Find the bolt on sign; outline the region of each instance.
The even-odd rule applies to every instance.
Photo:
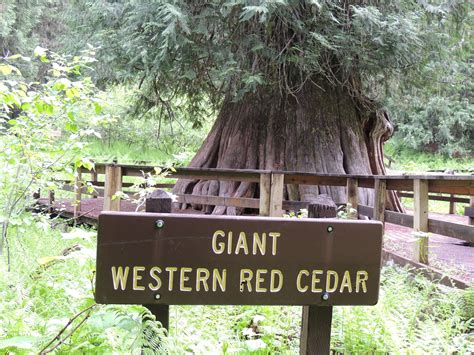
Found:
[[[95,299],[98,303],[129,304],[272,305],[375,305],[378,299],[381,261],[382,223],[374,221],[357,221],[326,219],[300,219],[137,213],[106,212],[99,216],[96,287]]]

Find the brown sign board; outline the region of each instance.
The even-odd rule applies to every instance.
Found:
[[[99,303],[109,304],[274,305],[374,305],[378,299],[381,261],[382,223],[374,221],[356,221],[329,219],[309,219],[168,214],[105,212],[100,215],[99,222],[95,300]]]

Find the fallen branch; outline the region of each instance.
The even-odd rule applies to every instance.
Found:
[[[89,214],[91,212],[95,210],[95,208],[93,208],[89,210],[82,213],[75,217],[70,217],[72,218],[65,219],[60,222],[55,223],[54,226],[60,225],[63,224],[67,224],[71,222],[77,222],[78,219]],[[64,213],[62,212],[61,212],[56,216],[60,217]]]
[[[55,350],[65,342],[86,320],[90,317],[92,309],[98,305],[95,303],[78,313],[68,321],[68,322],[58,333],[40,352],[39,354],[42,355],[49,353]],[[78,325],[73,328],[64,338],[60,339],[61,335],[65,332],[72,323],[76,319],[86,312],[88,312],[86,316],[81,320]],[[57,339],[59,341],[56,345],[48,349],[48,347],[52,345]]]

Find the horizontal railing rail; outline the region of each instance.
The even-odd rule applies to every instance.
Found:
[[[289,171],[258,170],[242,169],[189,168],[177,168],[173,169],[165,168],[160,168],[161,171],[166,172],[168,177],[175,178],[218,180],[228,180],[254,182],[259,182],[261,174],[283,174],[285,184],[295,184],[341,186],[346,186],[348,179],[358,179],[358,187],[373,188],[376,180],[386,180],[386,189],[398,191],[413,191],[413,180],[427,180],[429,192],[463,195],[474,195],[474,175],[430,174],[422,175],[418,174],[412,175],[374,175],[340,174],[329,174]],[[98,174],[105,174],[105,170],[106,166],[113,166],[122,170],[122,176],[141,176],[145,173],[155,173],[156,167],[147,165],[139,166],[116,164],[110,165],[96,163],[94,171]],[[81,173],[91,173],[86,168],[80,168]]]

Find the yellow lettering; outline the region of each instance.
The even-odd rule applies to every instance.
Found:
[[[346,288],[347,288],[349,293],[352,293],[352,286],[351,282],[350,275],[349,271],[346,270],[343,277],[341,284],[340,291],[342,293],[345,287]]]
[[[210,273],[208,269],[202,268],[198,268],[196,271],[196,291],[200,291],[201,284],[202,282],[205,291],[207,292],[209,289],[208,284],[207,282],[210,276]]]
[[[312,277],[311,292],[316,293],[322,292],[322,289],[316,287],[316,284],[320,282],[320,279],[316,276],[323,274],[323,271],[321,270],[313,270],[312,273]]]
[[[362,285],[363,293],[366,293],[367,291],[366,281],[368,280],[368,272],[363,270],[359,270],[361,271],[357,271],[356,278],[356,294],[357,292],[358,294],[360,285]]]
[[[117,290],[119,286],[120,283],[120,286],[121,290],[125,290],[129,271],[129,267],[128,266],[124,268],[120,266],[117,268],[113,265],[111,269],[114,290]]]
[[[256,274],[256,284],[255,291],[258,292],[267,292],[267,289],[261,286],[261,283],[264,282],[264,277],[263,279],[262,274],[265,274],[269,271],[265,269],[257,269]]]
[[[217,237],[225,237],[225,232],[221,230],[217,230],[219,231],[214,232],[212,240],[212,249],[215,254],[221,254],[224,252],[225,248],[225,243],[221,241],[222,242],[217,243]]]
[[[245,232],[240,232],[238,240],[236,246],[235,250],[235,254],[239,254],[240,253],[240,249],[243,249],[246,256],[249,252],[247,243],[246,236]]]
[[[301,284],[301,277],[304,275],[309,276],[309,271],[307,270],[300,270],[300,272],[298,274],[296,284],[297,282],[297,290],[300,292],[305,292],[308,290],[308,286],[302,287]]]
[[[228,232],[228,241],[227,250],[227,254],[232,254],[232,246],[233,232]]]
[[[137,273],[141,272],[145,270],[145,267],[141,266],[136,266],[134,267],[133,268],[133,285],[132,289],[134,290],[141,291],[145,290],[145,287],[143,286],[139,286],[138,283],[142,278],[142,276]]]
[[[169,273],[169,281],[168,290],[171,291],[173,290],[173,284],[174,276],[174,272],[178,270],[177,269],[176,267],[166,267],[165,270],[166,271]]]
[[[162,271],[160,268],[155,266],[151,268],[149,273],[152,278],[156,281],[156,285],[154,285],[151,283],[148,284],[149,289],[152,291],[156,291],[160,289],[162,285],[162,282],[159,276],[158,276]]]
[[[270,235],[269,236],[273,238],[272,241],[272,255],[276,255],[277,251],[277,238],[280,237],[280,233],[272,232],[268,234]]]
[[[256,232],[254,232],[253,235],[253,249],[252,251],[253,255],[257,255],[257,247],[260,252],[261,255],[265,255],[266,249],[266,233],[262,233],[262,234],[261,238],[260,235]]]
[[[327,272],[326,279],[326,292],[333,292],[337,290],[338,283],[339,279],[338,273],[337,272],[332,270],[328,270]],[[331,286],[331,277],[333,278],[334,282],[333,286]]]
[[[253,277],[253,271],[249,269],[241,269],[240,274],[240,292],[243,292],[246,285],[249,292],[253,292],[252,291],[251,281]]]
[[[190,287],[185,286],[184,283],[187,281],[189,281],[189,277],[184,274],[188,273],[192,271],[192,268],[184,267],[180,269],[180,291],[188,292],[192,291],[192,288]]]
[[[214,269],[213,270],[213,280],[212,289],[214,293],[217,289],[217,284],[219,284],[219,286],[222,292],[225,292],[226,290],[226,280],[227,270],[225,269],[222,270],[222,275],[219,274],[219,270],[216,268]]]
[[[283,275],[281,271],[279,270],[274,269],[272,270],[271,271],[270,290],[270,292],[278,292],[282,289],[283,283]],[[278,286],[275,286],[275,277],[278,276]]]

